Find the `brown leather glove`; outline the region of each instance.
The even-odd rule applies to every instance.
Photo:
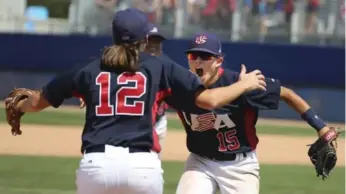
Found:
[[[338,137],[340,133],[334,127],[330,127],[329,131],[325,133],[322,137],[318,138],[314,143],[309,146],[311,146],[308,151],[308,156],[309,156],[312,163],[315,167],[315,168],[317,175],[322,177],[322,180],[325,180],[329,175],[332,170],[335,166],[337,161],[336,146],[337,146],[336,142]]]
[[[5,108],[6,118],[8,123],[11,127],[11,131],[14,136],[23,134],[22,133],[20,129],[20,123],[21,117],[25,114],[22,112],[17,108],[18,102],[28,97],[34,93],[32,92],[36,92],[39,90],[34,90],[23,88],[14,88],[9,94],[7,98],[5,100]]]

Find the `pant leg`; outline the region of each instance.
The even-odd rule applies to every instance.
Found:
[[[163,194],[163,178],[161,169],[161,162],[157,154],[158,153],[135,153],[130,155],[129,163],[130,167],[128,173],[128,187],[129,189],[124,192],[120,193],[139,194]]]
[[[166,116],[163,116],[160,118],[161,119],[157,121],[155,125],[155,129],[157,134],[159,138],[159,142],[162,149],[163,149],[164,145],[164,139],[166,135],[167,131],[167,120]]]
[[[105,153],[95,153],[85,154],[82,159],[76,174],[77,194],[120,194],[124,193],[133,194],[162,194],[163,186],[161,168],[161,163],[156,153],[138,152],[140,153],[129,153],[127,148],[108,146],[107,145]]]
[[[248,153],[246,157],[238,157],[236,161],[232,162],[217,162],[220,164],[220,168],[215,171],[215,175],[217,183],[218,183],[220,188],[221,194],[259,194],[259,188],[260,190],[259,182],[260,178],[259,173],[259,164],[255,151]]]
[[[155,129],[159,139],[159,143],[162,151],[164,148],[164,142],[167,132],[167,118],[166,116],[162,116],[158,122],[156,122],[155,127]],[[165,170],[161,169],[162,174],[165,172],[163,171]],[[158,157],[162,156],[160,155],[162,154],[158,153]]]
[[[90,153],[92,154],[88,154],[84,155],[80,162],[79,167],[76,171],[76,178],[77,194],[102,194],[107,192],[107,184],[105,176],[106,176],[106,172],[104,172],[108,169],[106,168],[105,164],[107,160],[104,155],[103,153]]]
[[[185,165],[184,171],[179,181],[179,183],[177,189],[176,194],[212,194],[216,193],[218,187],[214,179],[210,176],[209,176],[208,172],[205,168],[205,163],[193,154],[190,154],[190,155]]]

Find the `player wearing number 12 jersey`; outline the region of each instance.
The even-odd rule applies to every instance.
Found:
[[[213,194],[218,190],[223,194],[259,194],[259,163],[256,154],[256,148],[258,141],[256,133],[256,124],[259,110],[277,109],[279,104],[279,100],[283,99],[289,104],[308,121],[310,125],[319,131],[321,137],[328,129],[325,124],[321,121],[306,102],[291,90],[285,87],[281,86],[280,81],[276,79],[266,78],[267,87],[265,91],[261,91],[257,90],[245,93],[232,102],[220,108],[212,110],[205,110],[193,104],[188,105],[182,110],[177,108],[180,117],[187,133],[187,145],[188,149],[191,153],[186,163],[184,172],[179,182],[176,194]],[[222,87],[236,83],[239,79],[239,73],[226,69],[222,69],[221,65],[223,61],[221,42],[215,35],[207,33],[198,33],[192,43],[190,49],[186,51],[191,71],[199,75],[201,80],[207,88],[215,88]]]
[[[157,109],[157,102],[169,98],[176,100],[173,105],[179,107],[184,107],[185,103],[194,104],[206,109],[211,109],[222,106],[245,92],[257,89],[265,90],[264,76],[257,70],[247,74],[241,73],[242,80],[231,86],[215,89],[206,89],[197,77],[186,69],[173,63],[169,63],[143,52],[147,42],[147,37],[151,29],[148,19],[137,9],[130,8],[116,12],[112,23],[114,44],[104,50],[101,59],[97,60],[82,68],[75,68],[57,77],[44,86],[40,92],[31,92],[28,97],[20,101],[16,107],[21,112],[38,112],[49,106],[59,107],[65,99],[79,96],[84,99],[86,110],[86,115],[84,127],[81,139],[82,141],[81,151],[83,155],[78,168],[76,176],[77,194],[161,194],[163,186],[161,163],[157,154],[160,150],[157,135],[154,129],[155,117]]]

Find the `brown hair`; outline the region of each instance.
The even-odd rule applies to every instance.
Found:
[[[144,48],[146,42],[145,40],[141,40],[133,43],[124,43],[110,46],[105,48],[102,55],[101,61],[103,66],[108,68],[115,69],[122,71],[127,71],[134,72],[139,70],[139,66],[138,62],[139,58],[139,54]]]
[[[163,39],[159,37],[151,36],[148,38],[148,42],[146,46],[145,51],[152,55],[157,56],[157,55],[161,55],[162,53],[162,46],[161,44]]]

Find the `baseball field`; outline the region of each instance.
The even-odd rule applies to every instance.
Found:
[[[5,122],[5,116],[3,108],[0,109],[0,194],[70,194],[75,193],[74,179],[80,156],[80,137],[83,124],[84,111],[74,107],[67,107],[56,110],[50,109],[40,113],[28,114],[23,117],[23,136],[13,137],[10,133],[10,128]],[[316,134],[307,124],[295,121],[271,120],[259,119],[258,130],[260,141],[257,151],[261,165],[261,194],[345,194],[345,135],[341,136],[338,145],[338,163],[331,175],[325,182],[316,177],[314,169],[306,153],[308,149],[306,145],[313,142],[316,138]],[[185,133],[182,129],[180,122],[174,114],[169,114],[169,129],[162,155],[165,181],[165,194],[173,194],[183,169],[184,161],[188,155],[185,145]]]

